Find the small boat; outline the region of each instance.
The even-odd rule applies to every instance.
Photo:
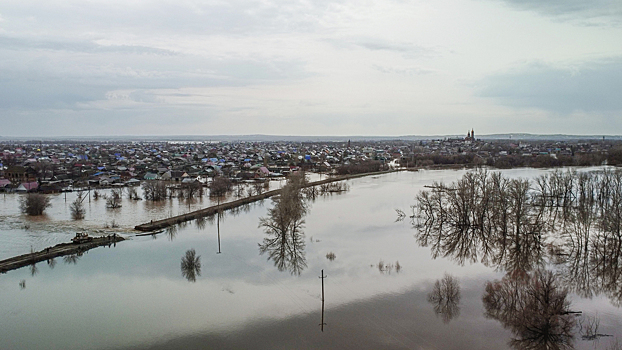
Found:
[[[155,235],[161,233],[165,232],[163,231],[165,230],[156,230],[158,231],[153,231],[145,233],[137,234],[134,236],[146,236]]]

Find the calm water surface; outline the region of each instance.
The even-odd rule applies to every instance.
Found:
[[[297,260],[288,263],[300,265],[300,275],[286,268],[281,271],[258,250],[265,234],[257,224],[271,206],[270,200],[256,204],[236,214],[226,213],[223,218],[192,222],[154,237],[134,237],[113,247],[96,248],[74,259],[57,258],[52,264],[41,263],[0,275],[0,349],[182,349],[241,348],[448,349],[508,349],[512,333],[495,320],[484,317],[482,298],[486,282],[501,279],[506,273],[478,263],[458,265],[449,258],[432,259],[429,248],[419,247],[413,236],[416,232],[408,221],[396,222],[396,208],[407,211],[417,193],[433,181],[451,182],[462,176],[465,171],[423,171],[398,173],[352,180],[347,194],[322,197],[310,203],[310,210],[305,219],[305,246]],[[15,206],[16,198],[8,196],[1,203],[0,239],[2,258],[29,250],[31,245],[38,249],[71,237],[76,224],[69,219],[62,195],[57,195],[46,219],[35,221],[21,216]],[[102,204],[91,202],[84,225],[93,230],[102,228],[114,218],[129,237],[131,227],[171,211],[177,213],[189,208],[185,203],[172,200],[159,207],[148,202],[125,203],[118,213],[112,213]],[[598,342],[575,339],[576,349],[607,348],[614,337],[622,340],[622,316],[615,302],[600,294],[585,300],[571,293],[571,309],[600,319],[599,333],[615,336],[600,338]],[[443,279],[448,273],[459,288],[459,298],[452,301],[451,312],[437,313],[440,307],[430,300],[436,281]],[[200,261],[200,271],[181,271],[182,258],[193,248]],[[512,177],[534,177],[546,170],[521,169],[503,172]],[[326,274],[323,332],[320,272]],[[209,205],[209,198],[204,198],[202,203],[191,203],[191,209]],[[31,228],[23,229],[23,223],[29,220]]]

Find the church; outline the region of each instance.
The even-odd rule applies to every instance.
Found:
[[[473,129],[469,132],[467,132],[467,137],[466,135],[465,141],[475,141],[474,131]]]

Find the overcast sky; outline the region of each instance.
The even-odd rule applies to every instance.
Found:
[[[622,0],[446,0],[424,1],[394,0],[207,0],[1,0],[0,5],[0,136],[177,135],[256,134],[289,135],[407,135],[462,134],[474,127],[477,134],[517,132],[583,134],[622,134]]]

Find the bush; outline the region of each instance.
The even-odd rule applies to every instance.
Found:
[[[51,206],[50,202],[50,198],[42,194],[32,193],[33,194],[28,194],[20,198],[20,209],[23,213],[31,216],[35,216],[42,215],[45,209]]]
[[[82,202],[82,198],[80,195],[70,206],[70,210],[72,219],[76,220],[80,220],[84,218],[85,216],[85,210]]]

